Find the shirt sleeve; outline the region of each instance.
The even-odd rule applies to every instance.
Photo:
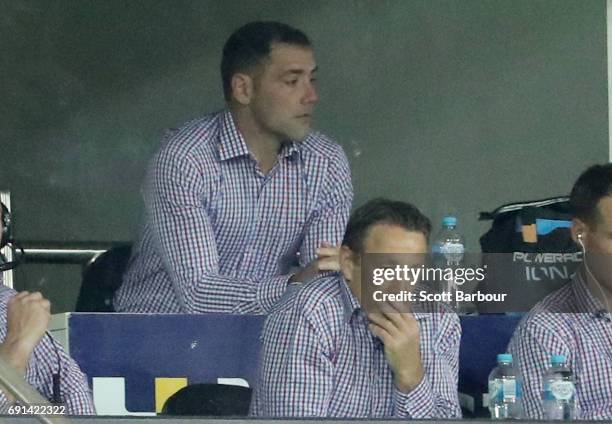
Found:
[[[300,248],[300,265],[305,266],[315,259],[315,251],[325,242],[335,246],[340,246],[344,235],[353,199],[353,190],[349,162],[343,150],[338,146],[337,154],[329,163],[329,168],[326,173],[325,185],[314,212],[308,221],[304,239]]]
[[[519,326],[515,332],[508,348],[514,359],[523,380],[522,386],[523,406],[526,418],[535,419],[544,419],[541,403],[542,389],[542,379],[553,354],[563,354],[571,361],[572,351],[564,340],[561,331],[554,332],[536,323],[527,321]]]
[[[426,366],[424,377],[418,385],[408,393],[401,392],[396,388],[394,392],[394,417],[401,418],[426,419],[431,418],[461,418],[461,411],[458,398],[458,366],[461,329],[459,320],[455,313],[443,313],[441,321],[441,328],[436,345],[430,353],[425,352],[424,355],[433,355],[428,362],[432,365]]]
[[[70,415],[95,415],[95,410],[91,392],[86,377],[73,359],[69,357],[60,344],[49,336],[45,335],[35,349],[29,362],[26,377],[29,383],[33,386],[45,397],[51,401],[53,400],[53,374],[59,374],[59,395],[61,403],[66,405],[66,413]]]
[[[219,273],[219,258],[215,236],[210,217],[204,204],[207,196],[206,184],[197,167],[189,158],[176,154],[161,152],[155,158],[149,170],[144,189],[145,203],[149,219],[151,223],[158,252],[175,287],[184,313],[216,312],[229,313],[267,313],[284,292],[291,275],[281,275],[264,281],[230,278]]]
[[[85,376],[75,362],[65,352],[58,342],[54,340],[52,344],[48,336],[44,336],[37,346],[29,359],[25,377],[26,383],[35,389],[50,402],[53,402],[54,385],[53,380],[53,374],[60,374],[59,385],[60,403],[66,406],[66,415],[94,415],[95,411],[91,393]],[[15,403],[8,401],[6,394],[0,389],[0,413],[7,413],[10,406]]]
[[[4,390],[0,385],[0,415],[3,414],[8,414],[8,409],[11,404],[12,406],[12,403],[8,401],[8,399],[3,390]]]
[[[330,357],[328,337],[318,330],[316,322],[321,322],[293,311],[269,315],[262,337],[264,341],[259,379],[250,415],[268,417],[327,417],[330,399],[333,391],[333,365]]]

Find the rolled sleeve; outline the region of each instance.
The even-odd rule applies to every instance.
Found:
[[[429,356],[424,376],[419,384],[410,393],[403,393],[395,388],[394,395],[394,416],[398,417],[423,419],[430,418],[461,418],[461,412],[458,397],[458,363],[461,329],[458,315],[444,311],[431,318],[432,322],[437,322],[435,341],[423,354]]]
[[[291,275],[283,275],[262,282],[259,284],[257,294],[257,300],[261,310],[267,311],[271,310],[274,305],[283,295],[287,288]]]
[[[353,190],[349,163],[342,149],[338,145],[336,154],[330,161],[326,176],[326,182],[318,203],[317,207],[307,225],[307,230],[300,249],[300,264],[304,266],[314,259],[316,250],[325,242],[337,247],[341,244],[345,231],[353,199]]]
[[[434,395],[430,385],[426,377],[424,377],[418,385],[413,390],[408,393],[405,393],[395,388],[394,393],[394,405],[395,411],[394,416],[400,418],[428,418],[433,417],[434,408],[435,406],[433,401]]]

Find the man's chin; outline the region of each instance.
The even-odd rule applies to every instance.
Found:
[[[287,134],[290,140],[299,142],[304,140],[308,135],[310,133],[311,129],[310,121],[306,122],[296,122],[296,125],[291,128],[288,128]]]
[[[290,137],[291,140],[298,142],[300,142],[306,139],[306,138],[310,132],[310,127],[306,129],[301,131],[297,131],[293,133]]]

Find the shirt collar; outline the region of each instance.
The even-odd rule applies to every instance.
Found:
[[[340,279],[339,283],[340,287],[340,295],[343,307],[343,314],[345,322],[349,322],[351,318],[357,311],[361,311],[361,306],[358,300],[350,288],[347,282],[342,274],[340,274]]]
[[[225,160],[241,156],[249,155],[249,151],[245,141],[236,126],[232,114],[227,108],[222,114],[221,119],[221,130],[219,148],[220,159]]]
[[[284,158],[296,157],[300,152],[300,142],[298,142],[289,140],[282,143],[281,148],[279,155],[280,156]]]
[[[219,148],[220,159],[225,160],[242,156],[248,156],[250,152],[244,138],[237,128],[233,117],[229,109],[225,109],[222,113],[221,120],[221,130]],[[286,158],[295,157],[300,151],[299,142],[288,140],[282,143],[279,156]]]

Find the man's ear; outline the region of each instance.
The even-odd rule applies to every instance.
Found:
[[[582,244],[586,243],[586,240],[589,229],[587,224],[578,218],[573,218],[572,220],[571,235],[575,243]]]
[[[352,281],[355,267],[355,261],[354,254],[348,246],[342,245],[340,249],[340,253],[339,258],[341,271],[344,277],[348,281]]]
[[[253,80],[251,76],[245,73],[236,73],[232,76],[231,80],[232,96],[234,100],[240,104],[245,106],[250,104],[253,96],[253,92],[254,84]]]

